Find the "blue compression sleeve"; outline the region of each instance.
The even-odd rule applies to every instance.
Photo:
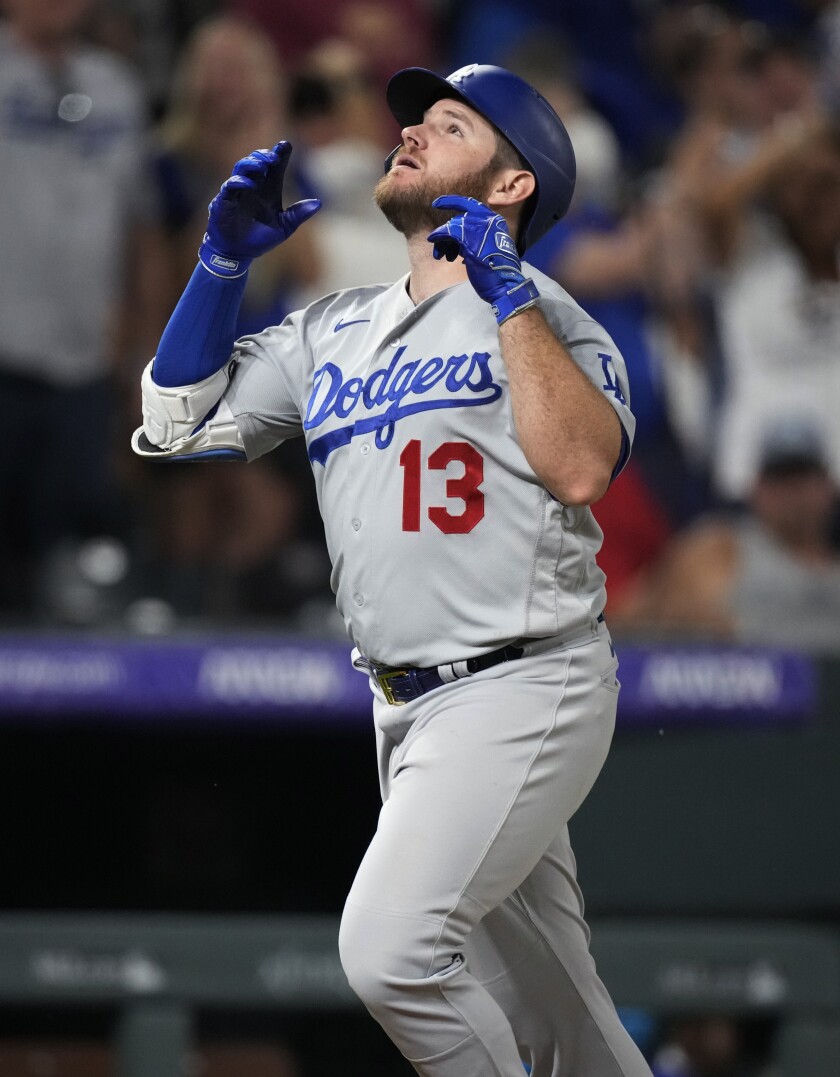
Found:
[[[231,355],[236,337],[236,322],[248,274],[232,279],[221,278],[211,273],[199,263],[176,306],[160,340],[152,372],[153,381],[164,388],[190,385],[202,381],[222,368]]]

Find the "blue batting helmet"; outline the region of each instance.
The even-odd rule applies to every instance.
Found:
[[[396,73],[389,81],[386,92],[388,105],[401,126],[410,126],[420,123],[426,110],[441,98],[458,98],[477,111],[508,139],[526,162],[536,181],[536,192],[525,208],[519,231],[518,246],[521,254],[567,213],[575,186],[576,168],[574,152],[567,130],[559,117],[543,96],[520,77],[498,66],[472,64],[461,68],[445,78],[423,68],[407,68]],[[386,161],[386,169],[390,168],[396,149]]]

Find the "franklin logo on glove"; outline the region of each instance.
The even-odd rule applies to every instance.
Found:
[[[228,271],[233,272],[239,269],[239,261],[213,254],[209,261],[211,266]]]

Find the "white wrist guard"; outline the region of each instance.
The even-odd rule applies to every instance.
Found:
[[[228,362],[219,370],[204,380],[193,385],[180,387],[163,387],[156,384],[152,377],[153,360],[145,369],[141,378],[143,430],[149,442],[164,449],[172,449],[184,439],[189,437],[208,413],[220,400],[228,384],[233,363]]]

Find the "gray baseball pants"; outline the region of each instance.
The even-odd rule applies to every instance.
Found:
[[[651,1077],[649,1068],[621,1024],[591,959],[567,823],[591,788],[606,758],[614,727],[617,699],[616,662],[604,624],[580,639],[531,643],[524,657],[444,686],[403,706],[389,706],[376,688],[374,708],[383,802],[377,831],[362,861],[344,908],[339,943],[342,962],[351,986],[417,1072],[428,1077],[523,1077],[523,1060],[532,1066],[533,1077]]]

